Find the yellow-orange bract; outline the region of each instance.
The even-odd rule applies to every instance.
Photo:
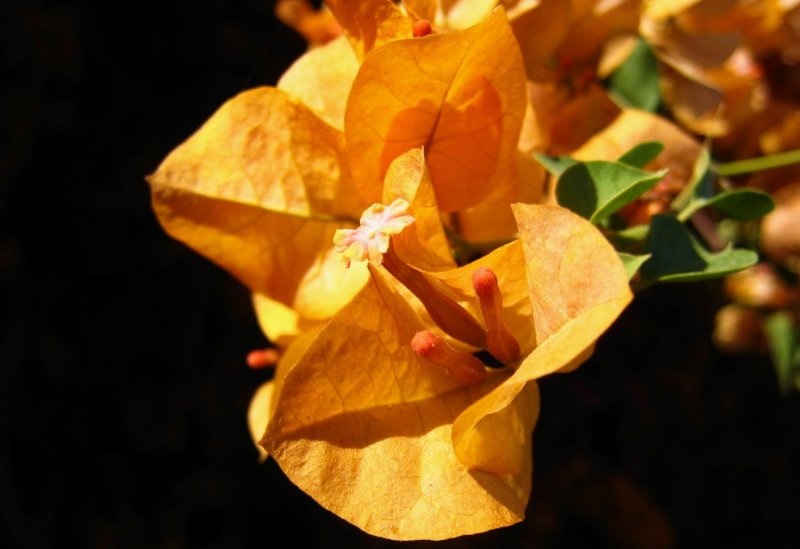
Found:
[[[717,137],[735,133],[748,133],[754,117],[765,109],[768,98],[768,87],[755,53],[766,51],[778,24],[782,19],[780,2],[751,2],[734,0],[729,2],[697,1],[676,3],[657,0],[647,3],[640,22],[640,33],[653,48],[660,61],[661,87],[665,102],[670,108],[675,119],[691,131]]]
[[[363,0],[359,1],[337,0],[328,0],[326,4],[334,15],[351,44],[358,58],[362,59],[371,50],[396,40],[412,37],[412,22],[395,3],[390,0]]]
[[[340,130],[344,128],[344,113],[351,86],[359,67],[358,61],[348,42],[343,36],[326,45],[311,50],[297,60],[282,76],[278,83],[278,88],[292,95],[314,111],[320,118],[332,126]]]
[[[539,398],[535,380],[554,371],[572,369],[588,356],[594,343],[631,299],[626,274],[613,249],[592,225],[564,209],[550,206],[516,205],[514,210],[521,238],[470,264],[456,269],[429,271],[468,309],[475,310],[470,276],[480,265],[496,272],[503,297],[505,322],[523,349],[517,367],[491,371],[486,381],[477,387],[466,387],[414,353],[409,344],[416,331],[432,327],[418,305],[383,269],[371,269],[372,277],[362,291],[312,338],[289,348],[293,356],[279,364],[269,423],[262,443],[294,483],[328,509],[370,533],[394,539],[442,539],[496,528],[521,521],[531,488],[531,432],[538,416]],[[410,212],[424,227],[436,212],[414,206],[428,193],[425,174],[398,191],[411,205]],[[410,153],[398,159],[395,164],[418,163],[419,155]],[[412,257],[417,236],[409,234],[406,255]]]
[[[261,88],[242,93],[225,104],[197,133],[170,154],[150,180],[153,196],[153,207],[166,231],[227,269],[257,294],[259,304],[282,315],[264,323],[268,335],[278,340],[282,334],[297,335],[292,332],[304,319],[319,320],[328,318],[358,291],[367,277],[365,268],[344,269],[333,250],[331,239],[336,229],[355,219],[363,206],[351,183],[341,132],[322,121],[315,113],[287,93],[271,88]]]
[[[488,198],[514,198],[517,188],[515,152],[525,108],[524,73],[518,47],[503,10],[496,10],[483,23],[463,31],[392,42],[366,56],[352,87],[345,116],[345,135],[355,183],[366,199],[372,203],[380,199],[380,184],[391,161],[407,149],[424,146],[440,209],[447,211],[461,210],[478,204]]]
[[[531,489],[531,434],[540,409],[536,379],[553,372],[570,370],[580,363],[631,298],[624,267],[600,232],[585,221],[561,208],[518,204],[510,203],[541,193],[538,182],[520,186],[518,144],[526,103],[524,64],[504,10],[495,10],[482,22],[463,30],[408,39],[413,18],[387,0],[361,2],[329,2],[345,36],[306,54],[282,78],[278,87],[249,90],[230,100],[194,135],[170,154],[150,179],[154,208],[165,230],[230,271],[253,291],[258,318],[266,334],[285,349],[273,379],[257,393],[248,415],[250,429],[293,482],[330,510],[368,532],[394,539],[441,539],[492,529],[521,521]],[[404,264],[425,276],[481,323],[470,276],[482,266],[495,272],[502,295],[502,319],[521,347],[521,357],[508,367],[491,371],[480,385],[468,388],[413,352],[409,341],[418,330],[437,330],[425,306],[383,267],[345,266],[333,249],[335,230],[355,227],[360,214],[372,201],[390,205],[398,197],[407,201],[415,222],[391,238],[393,250]],[[471,235],[520,237],[468,265],[456,268],[442,224],[443,213],[461,220]],[[414,2],[420,13],[430,13],[430,3]],[[449,341],[463,351],[475,351],[463,342]]]
[[[342,27],[364,59],[361,65],[343,37],[307,53],[288,70],[277,87],[249,90],[228,101],[199,131],[169,155],[150,179],[154,208],[165,230],[231,272],[252,290],[261,325],[272,340],[284,344],[315,322],[328,318],[350,300],[367,279],[363,266],[347,270],[335,258],[330,237],[336,229],[355,222],[366,204],[381,200],[384,175],[394,157],[425,144],[428,170],[432,171],[437,202],[449,211],[476,207],[488,197],[507,200],[496,207],[508,210],[508,199],[519,199],[516,144],[525,107],[524,76],[517,47],[503,11],[498,9],[485,22],[464,31],[418,39],[396,40],[401,34],[394,4],[375,0],[376,10],[359,9]],[[404,104],[382,102],[390,90],[403,98]],[[392,127],[378,138],[372,130],[383,123]],[[420,135],[408,136],[408,130],[430,123]],[[346,8],[335,3],[330,6],[336,14]]]

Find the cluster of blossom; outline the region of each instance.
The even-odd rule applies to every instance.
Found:
[[[532,435],[540,407],[537,378],[575,369],[591,354],[594,344],[632,298],[625,266],[599,229],[554,203],[556,180],[534,158],[534,153],[614,160],[641,141],[661,141],[665,148],[647,168],[668,168],[666,179],[620,213],[629,225],[643,224],[665,210],[691,178],[704,144],[696,134],[712,136],[719,155],[775,152],[800,145],[800,107],[788,100],[777,108],[766,64],[797,61],[797,7],[777,3],[727,2],[722,14],[707,2],[521,0],[517,2],[410,0],[329,1],[321,12],[294,0],[279,2],[278,14],[307,38],[311,47],[274,86],[249,90],[228,101],[150,176],[154,209],[166,231],[229,271],[251,290],[259,323],[275,349],[250,355],[251,365],[275,364],[275,373],[254,396],[249,419],[254,438],[295,484],[322,505],[369,533],[395,539],[442,539],[502,527],[522,520],[531,489]],[[660,62],[664,105],[673,118],[619,104],[602,82],[623,64],[643,37]],[[758,123],[763,140],[742,139],[740,133]]]

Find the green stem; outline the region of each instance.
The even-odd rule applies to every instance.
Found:
[[[729,162],[715,165],[715,171],[722,176],[730,176],[766,170],[785,166],[793,164],[800,163],[800,149],[754,158]]]

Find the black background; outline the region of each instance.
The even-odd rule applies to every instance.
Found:
[[[288,482],[273,461],[259,466],[244,423],[249,397],[265,376],[244,367],[246,351],[263,346],[246,290],[219,269],[165,235],[151,214],[145,176],[226,99],[249,87],[272,84],[305,47],[300,37],[274,20],[271,2],[147,1],[132,3],[30,2],[0,6],[1,81],[0,214],[0,286],[3,322],[0,337],[0,547],[265,547],[292,544],[375,547],[393,544],[367,535],[324,510]],[[714,312],[721,302],[718,283],[656,288],[643,294],[599,344],[596,355],[576,373],[542,381],[543,412],[535,434],[534,491],[525,523],[495,532],[447,542],[442,546],[633,547],[674,546],[794,546],[800,537],[800,399],[780,397],[770,364],[763,357],[721,357],[709,342]]]

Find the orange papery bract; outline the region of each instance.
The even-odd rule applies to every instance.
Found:
[[[631,298],[627,274],[614,249],[591,223],[560,207],[529,204],[544,195],[544,170],[531,164],[537,136],[526,134],[525,148],[519,141],[528,102],[524,57],[506,11],[487,0],[462,9],[464,28],[455,31],[458,9],[448,9],[440,26],[435,2],[410,0],[404,8],[391,0],[327,1],[344,36],[303,55],[275,87],[245,91],[222,106],[200,130],[172,152],[150,178],[154,206],[164,230],[225,268],[251,289],[265,334],[281,348],[252,351],[246,360],[252,368],[275,366],[273,379],[260,386],[247,413],[251,434],[296,485],[324,507],[370,534],[398,540],[444,539],[503,527],[522,521],[531,491],[532,434],[539,412],[538,378],[578,367]],[[595,71],[580,67],[570,77],[581,93],[558,104],[571,105],[540,124],[542,142],[571,150],[602,129],[619,110],[591,80]],[[464,266],[456,266],[448,238],[457,241],[459,219],[471,234],[507,239]],[[487,350],[507,366],[488,369],[481,359]],[[546,1],[542,9],[560,11],[558,3]],[[555,20],[552,30],[562,32],[564,22]]]

